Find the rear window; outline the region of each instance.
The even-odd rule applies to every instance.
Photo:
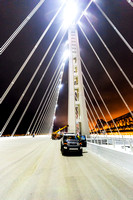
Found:
[[[64,140],[69,140],[78,139],[76,136],[64,136]]]

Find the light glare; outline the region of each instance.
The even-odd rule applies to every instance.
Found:
[[[57,87],[59,87],[59,90],[64,86],[61,84]]]
[[[66,60],[67,60],[67,59],[69,56],[69,50],[66,50],[63,55],[63,59]]]
[[[66,6],[65,10],[64,11],[64,22],[66,26],[68,26],[73,23],[75,19],[78,12],[77,6],[75,2],[71,1],[69,1]]]

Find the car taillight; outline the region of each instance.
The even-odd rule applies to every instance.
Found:
[[[81,141],[80,144],[81,145],[82,145]]]
[[[64,143],[64,145],[67,145],[67,143]]]

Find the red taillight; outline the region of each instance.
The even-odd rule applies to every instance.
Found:
[[[80,144],[81,145],[82,145],[81,141]]]
[[[67,143],[64,143],[64,145],[67,145]]]

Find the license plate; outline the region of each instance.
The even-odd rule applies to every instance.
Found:
[[[78,148],[69,148],[69,150],[78,150]]]

